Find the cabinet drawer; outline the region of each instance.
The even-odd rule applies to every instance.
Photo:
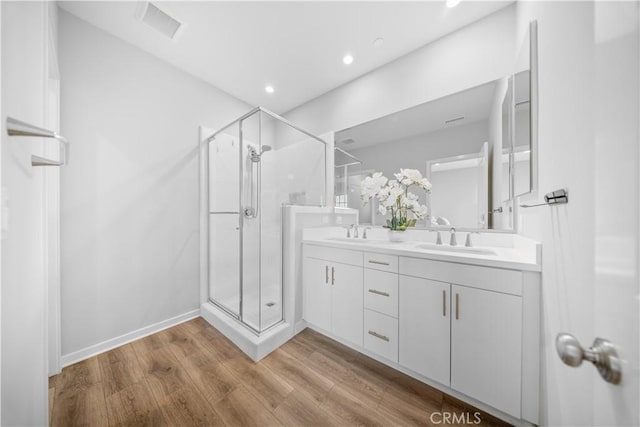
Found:
[[[398,256],[364,252],[364,266],[368,268],[385,271],[397,273],[398,271]]]
[[[398,363],[398,320],[389,316],[365,309],[364,312],[364,348],[374,353],[394,362]]]
[[[468,286],[475,288],[484,289],[497,292],[521,296],[522,294],[522,272],[511,270],[438,261],[417,258],[405,257],[400,257],[399,264],[399,274]]]
[[[398,317],[398,274],[388,272],[373,270],[366,268],[364,271],[364,307],[396,318]]]
[[[361,251],[350,250],[319,246],[308,244],[303,245],[303,256],[318,259],[350,265],[361,266],[363,265],[363,256]]]

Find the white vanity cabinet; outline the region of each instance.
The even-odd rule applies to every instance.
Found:
[[[522,292],[523,280],[522,273],[517,271],[443,262],[406,257],[400,257],[400,364],[457,391],[518,418],[521,417],[522,362]]]
[[[303,271],[304,294],[303,316],[308,323],[330,332],[340,338],[359,346],[363,346],[363,257],[362,252],[306,245],[304,250]]]
[[[459,262],[453,256],[450,260],[432,259],[426,254],[415,255],[406,249],[371,250],[354,248],[347,250],[337,246],[305,243],[303,247],[304,267],[303,278],[304,318],[310,326],[353,345],[356,349],[389,365],[484,409],[494,408],[513,420],[525,420],[533,425],[538,423],[540,320],[539,314],[540,274],[534,269],[509,268],[508,262],[490,264]]]

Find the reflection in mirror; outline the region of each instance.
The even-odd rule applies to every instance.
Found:
[[[447,158],[427,161],[427,177],[433,187],[427,198],[427,205],[432,226],[452,226],[477,229],[486,229],[488,225],[487,221],[489,196],[488,191],[489,167],[488,142],[484,142],[479,152]]]
[[[360,210],[360,223],[371,223],[371,213],[370,209],[362,209],[362,204],[360,186],[360,182],[373,171],[362,171],[359,166],[362,162],[357,157],[338,147],[335,147],[334,154],[335,178],[335,206]]]
[[[363,178],[375,172],[382,172],[388,179],[401,169],[417,169],[432,182],[431,196],[427,197],[427,192],[417,192],[420,204],[426,204],[429,209],[429,215],[426,220],[419,222],[418,226],[436,227],[449,225],[461,228],[476,229],[493,228],[489,208],[493,194],[490,182],[494,178],[491,169],[493,145],[497,144],[498,153],[502,153],[502,104],[507,85],[505,79],[500,79],[392,114],[336,133],[336,146],[345,150],[361,160],[361,164],[350,166],[345,179],[344,172],[337,169],[336,181],[349,182],[348,190],[341,188],[336,194],[341,195],[348,191],[346,202],[337,195],[336,201],[338,205],[360,209],[360,223],[385,224],[386,218],[376,213],[375,206],[363,206],[354,196],[360,191],[357,187]]]
[[[336,147],[345,150],[361,162],[356,164],[336,168],[336,205],[359,209],[361,223],[383,225],[387,219],[377,213],[375,203],[363,207],[360,198],[360,182],[375,172],[382,172],[388,179],[401,169],[417,169],[432,182],[431,194],[419,193],[419,202],[430,208],[427,220],[419,222],[417,226],[438,227],[452,226],[465,229],[514,231],[515,227],[514,211],[515,197],[536,190],[537,175],[537,26],[535,20],[517,55],[514,74],[340,131],[335,134]]]

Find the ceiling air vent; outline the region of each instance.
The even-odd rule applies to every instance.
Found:
[[[175,39],[183,25],[181,22],[174,18],[154,4],[150,2],[146,2],[144,10],[140,18],[142,21],[162,34],[171,39]]]
[[[445,125],[446,125],[460,121],[465,119],[465,117],[464,116],[460,116],[458,117],[449,119],[444,121]]]

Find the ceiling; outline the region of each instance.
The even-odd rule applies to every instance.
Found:
[[[64,10],[152,54],[254,106],[260,105],[279,113],[285,112],[443,36],[509,5],[511,1],[464,1],[451,10],[442,1],[403,2],[394,1],[378,2],[227,2],[197,1],[153,2],[162,10],[185,24],[175,41],[166,37],[136,18],[136,10],[145,2],[109,1],[104,2],[82,1],[68,1],[59,3]],[[354,62],[347,67],[341,60],[347,52],[353,54]],[[267,83],[275,88],[274,94],[265,93]],[[384,38],[382,46],[374,47],[375,38]]]
[[[370,146],[429,133],[443,129],[488,120],[498,82],[494,81],[432,101],[346,129],[336,133],[336,145],[348,152]],[[450,123],[445,122],[464,116],[464,120],[457,120]]]

